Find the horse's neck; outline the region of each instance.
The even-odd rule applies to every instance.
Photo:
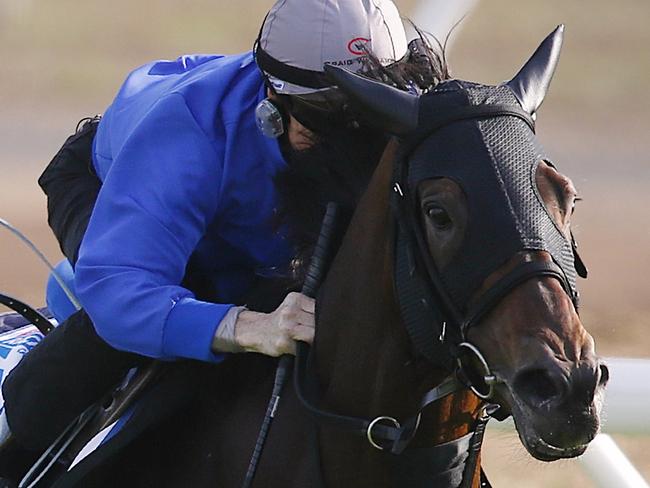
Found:
[[[423,366],[413,359],[409,338],[401,322],[399,310],[393,288],[393,227],[390,205],[393,160],[397,145],[394,141],[388,147],[354,215],[339,251],[329,271],[319,302],[319,315],[315,348],[325,405],[337,412],[370,418],[384,414],[405,420],[416,411],[423,392],[443,379],[445,372],[431,371],[422,375]],[[438,444],[466,434],[478,407],[478,399],[468,394],[458,394],[439,402],[427,409],[422,425],[414,444],[420,446]]]
[[[379,407],[377,391],[399,387],[400,381],[392,381],[397,376],[403,376],[401,370],[408,367],[408,338],[398,333],[399,313],[392,298],[392,286],[391,217],[389,211],[389,195],[395,143],[391,142],[355,212],[337,255],[330,269],[320,297],[317,333],[315,348],[319,371],[326,400],[338,409],[352,407],[356,414],[374,412]]]

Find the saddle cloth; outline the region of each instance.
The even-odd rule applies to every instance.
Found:
[[[10,432],[8,427],[4,405],[4,399],[2,393],[2,385],[11,370],[15,368],[25,355],[37,345],[43,338],[43,334],[33,325],[17,313],[6,313],[0,315],[0,447],[8,440]],[[38,310],[47,317],[52,317],[46,309]],[[49,318],[56,325],[56,320]]]

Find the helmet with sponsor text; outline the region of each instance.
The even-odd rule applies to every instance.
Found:
[[[385,66],[400,60],[408,53],[405,31],[397,8],[391,0],[278,0],[266,16],[255,45],[255,57],[269,84],[277,94],[290,95],[304,95],[328,89],[331,85],[323,70],[325,63],[340,66],[355,72],[362,70],[366,56],[369,51]]]

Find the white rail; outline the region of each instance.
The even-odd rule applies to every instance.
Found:
[[[600,488],[649,488],[647,483],[610,436],[606,434],[599,434],[591,443],[586,452],[579,459],[584,469],[594,482]]]
[[[610,371],[610,381],[607,388],[603,413],[603,428],[604,432],[650,435],[650,418],[648,414],[650,407],[650,359],[607,358],[606,360]],[[584,455],[578,458],[586,471],[599,488],[649,488],[647,483],[610,436],[606,434],[600,434],[592,442]]]
[[[610,370],[610,381],[607,387],[603,416],[603,431],[610,433],[618,433],[650,435],[650,359],[607,358],[606,362]]]

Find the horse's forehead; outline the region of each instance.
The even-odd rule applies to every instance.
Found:
[[[505,183],[515,182],[509,176],[519,173],[527,173],[518,177],[526,179],[532,168],[541,160],[547,158],[535,135],[524,121],[519,118],[509,116],[465,117],[463,110],[469,106],[484,106],[495,105],[520,109],[520,104],[511,89],[506,84],[495,86],[460,80],[448,80],[441,83],[433,90],[421,98],[419,127],[408,143],[414,150],[414,160],[410,165],[410,182],[416,182],[427,177],[443,177],[437,170],[444,171],[450,166],[453,172],[467,172],[474,174],[484,171],[497,172],[506,179]]]
[[[435,105],[439,103],[447,104],[466,105],[498,104],[519,106],[519,103],[510,88],[506,84],[498,85],[489,85],[468,81],[456,79],[446,80],[438,84],[435,89],[421,98],[425,105]]]

